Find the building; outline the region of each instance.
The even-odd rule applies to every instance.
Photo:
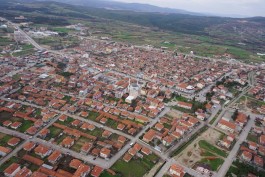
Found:
[[[20,165],[16,163],[14,163],[12,164],[4,170],[4,175],[7,177],[14,177],[21,169]]]
[[[32,173],[33,172],[26,167],[24,167],[16,173],[15,177],[27,177],[31,176]]]
[[[170,168],[169,169],[169,174],[174,176],[175,177],[183,177],[185,173],[184,170],[184,168],[176,164],[172,164]]]
[[[69,137],[67,137],[63,140],[61,144],[63,147],[70,148],[74,143],[74,139],[72,139],[72,138],[68,136]]]
[[[104,169],[98,166],[95,166],[92,171],[90,175],[93,177],[99,177],[101,173],[102,173]]]
[[[229,131],[230,133],[234,133],[236,129],[236,125],[234,123],[227,121],[223,119],[221,119],[218,123],[217,127],[221,128],[221,129]]]
[[[103,158],[109,158],[110,156],[111,150],[110,150],[106,148],[102,148],[100,151],[100,156]]]
[[[11,149],[6,147],[0,146],[0,156],[5,156],[12,151],[11,150]]]
[[[182,108],[189,109],[189,110],[193,108],[191,107],[194,106],[190,103],[182,102],[183,101],[178,101],[177,104],[177,106]]]
[[[56,150],[48,157],[48,161],[53,164],[55,164],[62,156],[61,152],[57,150]]]
[[[250,162],[252,158],[252,154],[251,153],[247,151],[243,151],[241,156],[243,160],[246,160],[244,161]]]

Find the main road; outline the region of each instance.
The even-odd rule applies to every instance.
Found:
[[[249,132],[253,126],[255,122],[256,115],[252,114],[250,115],[250,119],[247,124],[242,131],[238,139],[233,148],[230,152],[228,156],[225,160],[223,164],[219,170],[216,176],[215,174],[214,177],[224,177],[232,164],[233,161],[236,156],[239,149],[241,145],[246,139],[248,135]]]

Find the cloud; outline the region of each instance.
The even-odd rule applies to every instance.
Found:
[[[167,7],[187,10],[195,12],[199,12],[216,14],[220,14],[227,15],[236,14],[244,16],[265,16],[265,9],[264,11],[265,4],[265,0],[115,0],[117,1],[126,2],[130,2],[145,3],[159,6],[163,7]]]

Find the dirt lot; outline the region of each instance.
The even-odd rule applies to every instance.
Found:
[[[183,113],[179,111],[175,110],[170,110],[166,115],[170,116],[168,117],[177,118],[181,118],[181,117]]]
[[[205,132],[191,143],[184,151],[175,157],[176,160],[184,165],[192,168],[196,163],[197,162],[204,158],[208,155],[204,155],[205,151],[199,147],[199,146],[198,142],[201,140],[205,140],[211,144],[214,145],[219,139],[221,135],[221,133],[212,129],[209,129]]]

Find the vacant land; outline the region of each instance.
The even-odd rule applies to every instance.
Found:
[[[122,160],[119,160],[110,168],[119,174],[123,175],[121,176],[132,177],[141,177],[145,174],[150,170],[151,170],[154,165],[155,165],[158,158],[156,155],[152,154],[148,156],[144,156],[144,158],[143,159],[137,158],[139,159],[133,159],[130,161],[128,163]]]
[[[221,156],[223,157],[227,157],[227,153],[225,151],[221,150],[213,145],[212,145],[206,141],[205,140],[201,140],[200,142],[199,140],[199,144],[200,148],[202,148],[216,154]]]
[[[217,131],[212,129],[209,129],[203,133],[198,137],[191,143],[187,145],[181,153],[175,157],[176,161],[180,162],[180,163],[189,167],[192,168],[199,164],[204,164],[209,166],[213,171],[217,171],[222,163],[223,163],[224,159],[227,155],[227,153],[226,152],[221,150],[215,146],[215,144],[219,139],[222,134],[221,133]]]

